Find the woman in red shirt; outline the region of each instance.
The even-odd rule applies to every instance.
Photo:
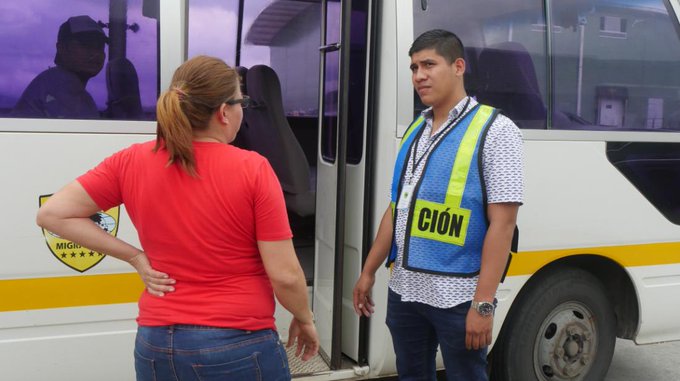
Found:
[[[130,263],[147,286],[139,301],[138,331],[135,349],[135,366],[138,380],[207,380],[211,378],[283,380],[290,379],[286,355],[274,328],[274,293],[282,305],[293,314],[288,345],[297,342],[297,352],[306,361],[318,352],[318,338],[309,306],[304,276],[294,251],[281,187],[268,161],[260,155],[230,145],[239,129],[248,98],[241,95],[237,72],[218,59],[199,55],[176,69],[170,88],[160,96],[157,106],[158,127],[156,140],[131,146],[114,154],[55,194],[39,209],[37,221],[40,226],[64,238]],[[88,216],[123,203],[138,232],[143,251],[106,233],[94,224]]]

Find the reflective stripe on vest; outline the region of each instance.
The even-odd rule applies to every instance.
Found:
[[[458,149],[449,179],[445,200],[442,204],[416,199],[413,215],[418,223],[412,223],[410,234],[414,236],[463,246],[465,242],[468,224],[470,217],[470,210],[461,208],[461,203],[475,149],[482,131],[487,121],[493,112],[493,108],[486,106],[481,106],[478,110],[464,135]]]
[[[397,178],[397,181],[402,178],[403,172],[405,168],[403,165],[408,157],[410,147],[413,143],[414,139],[419,135],[418,133],[425,124],[425,117],[420,116],[414,120],[408,128],[403,136],[399,146],[399,149],[395,163],[393,178]],[[395,202],[398,197],[396,193],[398,190],[398,183],[392,183],[391,203],[393,218],[395,215]],[[405,147],[408,149],[403,149]]]
[[[422,173],[415,190],[417,194],[410,206],[404,242],[404,267],[410,270],[447,275],[470,276],[477,274],[481,263],[481,246],[486,230],[486,222],[481,181],[481,168],[477,165],[473,167],[473,160],[479,158],[480,139],[497,114],[496,110],[488,106],[478,105],[437,143],[426,159]],[[400,190],[406,163],[414,139],[418,139],[425,122],[420,117],[414,121],[405,134],[401,144],[395,167],[392,190],[392,209],[394,210]],[[390,265],[396,258],[397,250],[394,238],[392,248],[387,264]],[[453,163],[447,157],[447,152],[456,152]],[[430,159],[434,156],[440,157],[431,164]],[[473,234],[469,238],[469,230]],[[423,185],[423,179],[428,182]]]

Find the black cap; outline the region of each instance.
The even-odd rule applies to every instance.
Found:
[[[107,43],[110,41],[104,32],[101,25],[88,16],[84,15],[71,17],[61,25],[59,29],[57,41],[60,42],[75,38],[84,37],[82,38],[90,39],[98,35]]]

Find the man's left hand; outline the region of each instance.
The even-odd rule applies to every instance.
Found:
[[[493,316],[483,316],[473,309],[469,309],[466,320],[466,336],[465,343],[468,350],[472,349],[477,350],[489,346],[492,341]]]

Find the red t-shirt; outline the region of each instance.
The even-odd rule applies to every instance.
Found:
[[[191,324],[248,330],[275,329],[273,291],[259,254],[256,241],[274,241],[292,238],[280,184],[268,161],[256,153],[219,143],[193,142],[198,177],[191,177],[178,165],[167,166],[168,158],[167,150],[152,151],[155,141],[134,145],[111,156],[77,180],[103,211],[122,203],[137,230],[141,244],[153,267],[176,280],[175,291],[158,298],[144,291],[139,302],[138,324],[148,326]]]

